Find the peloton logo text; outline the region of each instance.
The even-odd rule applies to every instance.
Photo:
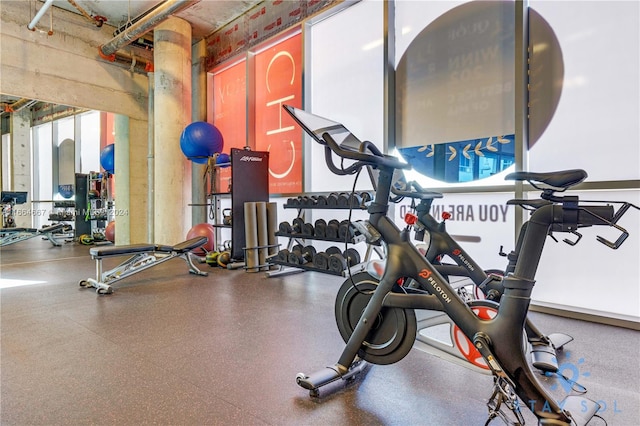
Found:
[[[442,296],[446,303],[451,303],[451,298],[439,284],[436,280],[434,280],[432,276],[432,272],[426,269],[424,269],[419,272],[419,276],[426,279],[435,291]]]
[[[470,271],[474,271],[475,269],[467,259],[461,254],[461,250],[459,249],[454,249],[452,253],[453,253],[453,255],[459,258],[462,262]]]

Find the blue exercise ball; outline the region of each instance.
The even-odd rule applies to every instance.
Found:
[[[230,166],[230,162],[231,160],[229,154],[224,153],[220,153],[217,158],[216,160],[216,164],[221,165],[220,167],[224,168]]]
[[[100,158],[100,163],[104,170],[111,174],[114,174],[115,152],[114,144],[109,144],[101,151]]]
[[[183,153],[188,159],[194,162],[202,164],[206,164],[209,157],[222,151],[224,144],[223,137],[220,131],[213,125],[206,122],[198,121],[190,124],[184,129],[180,137],[180,146]]]

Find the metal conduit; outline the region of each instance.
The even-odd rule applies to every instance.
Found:
[[[104,44],[99,47],[99,52],[101,56],[109,58],[118,50],[122,47],[129,44],[151,30],[174,13],[177,13],[199,2],[201,0],[167,0],[153,11],[124,31],[117,35],[110,41]]]
[[[44,14],[49,8],[52,4],[54,0],[46,0],[45,4],[39,10],[36,15],[28,25],[28,29],[33,31],[35,28],[38,22]]]

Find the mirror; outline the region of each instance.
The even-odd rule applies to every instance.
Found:
[[[17,226],[39,228],[51,221],[60,221],[73,220],[73,209],[79,207],[75,205],[76,182],[76,173],[89,174],[93,172],[101,173],[100,158],[101,147],[113,142],[113,114],[9,96],[2,94],[0,98],[2,105],[1,121],[2,125],[2,191],[11,191],[18,187],[29,187],[33,190],[28,195],[29,203],[22,207],[16,206],[16,212],[25,211],[24,218],[16,217]],[[13,145],[11,132],[11,120],[17,120],[12,126],[28,126],[29,131],[18,131],[15,137],[28,142]],[[24,164],[25,160],[30,163],[29,178],[14,169],[17,164]],[[20,118],[13,115],[20,114]]]

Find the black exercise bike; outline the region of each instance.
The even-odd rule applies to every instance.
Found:
[[[505,270],[490,269],[484,270],[474,260],[446,230],[446,218],[439,222],[430,213],[434,199],[443,198],[441,193],[425,190],[416,181],[406,182],[402,179],[393,184],[391,201],[398,202],[405,198],[411,198],[411,212],[406,215],[405,222],[415,230],[415,241],[428,241],[424,253],[427,259],[442,276],[446,278],[465,300],[482,299],[499,302],[504,292],[502,280],[506,273],[513,272],[523,238],[526,231],[526,224],[521,228],[516,248],[508,254],[499,252],[508,258],[509,262]],[[477,351],[468,343],[458,327],[446,315],[438,314],[419,319],[417,340],[426,351],[455,362],[462,361],[462,365],[469,363],[480,370],[489,371],[489,367]],[[528,318],[524,326],[529,344],[533,366],[545,373],[556,373],[558,369],[557,351],[574,339],[570,336],[563,333],[543,334]],[[367,266],[367,274],[358,273],[344,283],[342,287],[352,287],[354,282],[371,281],[371,277],[379,280],[384,270],[383,261],[374,260]],[[487,319],[496,314],[493,305],[477,302],[474,308],[477,314]],[[510,203],[532,210],[550,202],[538,200],[511,200]],[[442,328],[443,324],[447,326],[450,334],[448,341],[444,341],[440,333],[432,336],[427,332],[431,329]],[[403,285],[415,287],[416,282],[411,280]],[[336,307],[336,313],[342,312],[343,308],[339,302]],[[444,258],[452,259],[456,264],[443,263]],[[473,285],[471,289],[464,285],[469,279]],[[370,177],[376,178],[376,172],[369,170]],[[461,281],[454,283],[454,278],[467,277]]]
[[[343,337],[348,336],[346,346],[336,364],[309,375],[301,373],[295,379],[300,386],[312,392],[331,382],[348,377],[354,362],[361,358],[374,364],[388,364],[399,361],[407,355],[413,346],[417,328],[415,310],[421,309],[446,312],[485,360],[494,377],[494,390],[489,402],[489,420],[498,416],[506,418],[503,407],[507,407],[516,417],[518,423],[524,423],[518,398],[534,413],[540,425],[555,425],[586,424],[601,407],[598,403],[582,396],[568,396],[559,404],[538,382],[526,359],[523,331],[534,285],[534,278],[548,232],[577,232],[577,228],[598,225],[613,226],[622,233],[614,243],[598,236],[599,241],[612,248],[618,248],[629,235],[617,222],[630,207],[639,208],[624,202],[617,212],[609,203],[586,204],[573,196],[560,197],[555,194],[548,204],[535,209],[529,220],[514,271],[503,279],[504,293],[499,304],[495,303],[495,316],[490,319],[480,318],[472,309],[473,302],[464,301],[446,280],[412,243],[408,229],[400,230],[387,215],[394,171],[398,169],[410,169],[409,165],[382,153],[371,142],[361,142],[342,125],[289,106],[284,106],[294,119],[318,142],[325,146],[325,160],[330,170],[339,175],[353,175],[368,165],[379,172],[375,200],[368,207],[369,219],[363,228],[368,243],[386,245],[386,267],[381,280],[373,286],[352,286],[352,302],[343,304],[344,311],[338,324]],[[576,170],[555,174],[516,172],[510,178],[533,183],[542,182],[564,191],[584,178],[584,171]],[[429,292],[401,287],[398,282],[410,277]],[[339,168],[333,160],[334,154],[341,158]]]

